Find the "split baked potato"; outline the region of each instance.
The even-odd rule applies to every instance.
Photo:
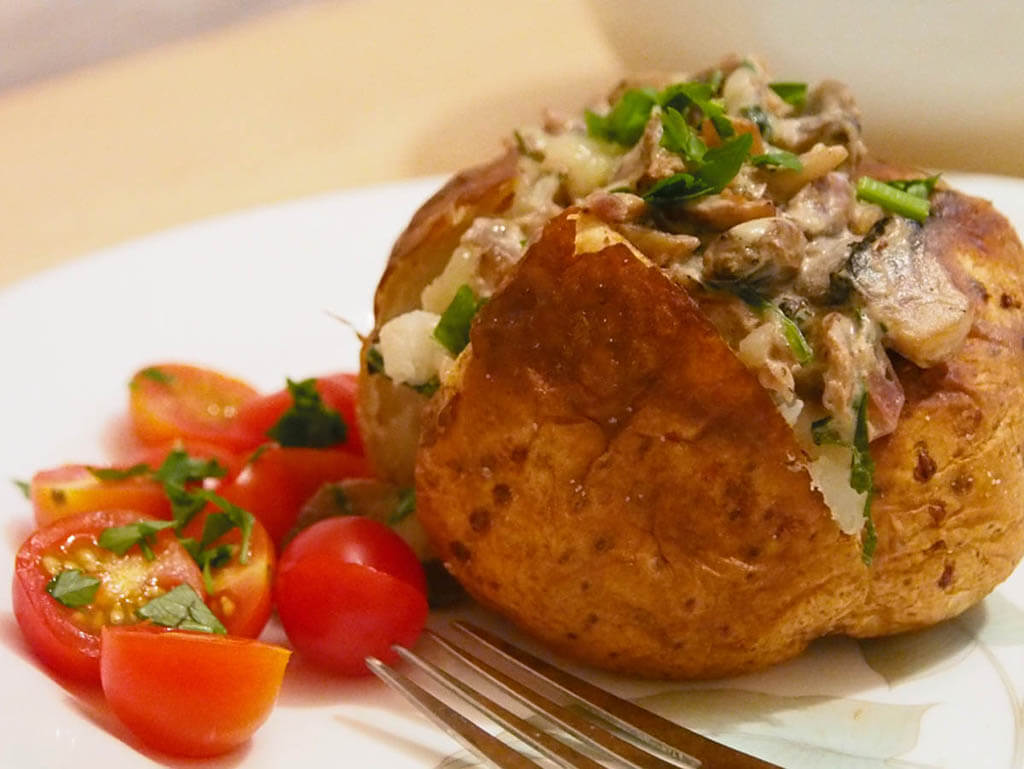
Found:
[[[364,345],[359,418],[370,456],[386,479],[416,484],[417,514],[436,553],[468,592],[561,652],[603,668],[651,676],[710,677],[755,670],[794,656],[816,637],[837,633],[863,637],[913,630],[961,613],[1009,575],[1024,552],[1024,251],[1010,224],[987,203],[947,188],[937,179],[869,160],[859,136],[859,115],[845,90],[830,82],[793,99],[793,84],[772,84],[759,66],[744,59],[697,75],[625,83],[583,120],[550,117],[543,128],[519,133],[505,157],[457,176],[421,209],[396,245],[376,296],[377,326]]]

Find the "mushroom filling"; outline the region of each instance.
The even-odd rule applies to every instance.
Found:
[[[936,178],[884,181],[858,176],[857,167],[865,155],[858,110],[845,86],[830,80],[809,89],[804,83],[773,82],[759,63],[749,58],[724,61],[716,69],[654,81],[625,82],[581,116],[547,115],[542,125],[517,130],[518,171],[513,202],[500,214],[477,218],[466,231],[446,267],[422,292],[421,308],[384,324],[373,346],[385,376],[428,393],[444,378],[468,338],[468,325],[479,302],[497,292],[547,221],[569,206],[579,206],[627,241],[689,292],[740,359],[768,391],[809,455],[809,468],[844,532],[862,528],[871,487],[854,481],[859,452],[866,455],[868,442],[895,430],[905,398],[889,356],[893,352],[924,368],[944,361],[960,347],[972,322],[969,303],[925,244],[923,231]],[[826,489],[833,465],[846,467],[852,478],[841,493]],[[451,326],[467,325],[452,344]]]

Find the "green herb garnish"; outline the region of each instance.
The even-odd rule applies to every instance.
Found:
[[[316,379],[312,378],[296,382],[288,378],[287,386],[294,403],[266,433],[284,447],[297,447],[323,448],[344,442],[347,434],[347,426],[339,412],[325,405],[316,387]]]
[[[682,114],[690,105],[699,110],[705,117],[711,121],[720,137],[725,138],[732,137],[735,133],[731,120],[727,117],[724,106],[713,98],[716,89],[709,83],[701,82],[686,82],[670,85],[659,94],[659,101],[663,108],[673,107]]]
[[[375,346],[371,346],[367,351],[365,356],[367,371],[370,374],[377,374],[383,372],[384,368],[384,361],[379,349]]]
[[[781,323],[784,336],[790,349],[798,363],[805,365],[813,360],[813,351],[796,322],[776,305],[763,297],[754,289],[748,285],[740,285],[726,287],[751,307],[760,313],[773,312]]]
[[[856,184],[856,192],[859,199],[876,204],[891,212],[919,222],[924,222],[930,212],[930,204],[929,200],[913,193],[905,191],[896,186],[870,177],[865,176],[859,178]]]
[[[839,435],[832,424],[832,417],[826,417],[812,422],[810,427],[812,439],[815,445],[844,445],[844,442]]]
[[[658,102],[658,95],[653,89],[628,89],[620,98],[607,115],[601,116],[589,110],[585,111],[585,121],[589,135],[626,146],[631,146],[637,143],[642,135],[653,108]]]
[[[807,100],[807,84],[802,82],[776,82],[768,85],[782,100],[798,109],[804,106]]]
[[[11,479],[12,483],[22,492],[26,499],[31,499],[31,484],[27,481],[16,479]]]
[[[389,525],[397,524],[406,518],[416,510],[415,488],[409,487],[401,490],[399,496],[399,500],[394,511],[387,521]]]
[[[803,164],[799,157],[793,153],[780,150],[770,152],[752,157],[750,161],[754,166],[773,166],[798,171],[803,169]]]
[[[135,612],[139,618],[149,620],[155,624],[170,628],[220,634],[226,634],[226,629],[220,621],[205,604],[194,588],[186,584],[181,584],[164,594],[150,601]]]
[[[141,520],[131,524],[103,529],[97,541],[100,546],[119,555],[123,555],[133,546],[138,545],[147,561],[155,558],[152,548],[159,531],[176,526],[175,521]]]
[[[138,372],[135,378],[143,378],[160,384],[167,385],[173,382],[175,377],[156,367],[148,367]]]
[[[877,536],[871,512],[871,505],[874,492],[873,482],[874,470],[874,463],[870,453],[868,430],[868,394],[865,389],[856,405],[856,417],[852,449],[850,480],[851,487],[859,493],[866,493],[864,511],[865,525],[862,540],[862,559],[866,565],[870,565],[877,542]]]
[[[450,303],[441,316],[433,332],[433,337],[439,342],[454,356],[458,356],[469,343],[469,335],[471,322],[484,301],[478,301],[472,289],[468,285],[464,284],[459,287]]]
[[[755,124],[763,138],[770,141],[772,137],[773,131],[768,113],[762,107],[755,105],[740,109],[741,115]]]
[[[93,576],[84,574],[79,569],[70,569],[61,572],[53,577],[47,584],[45,589],[53,598],[63,605],[70,608],[76,608],[88,605],[93,601],[101,583],[99,579]]]
[[[151,474],[152,470],[148,464],[140,463],[127,468],[103,468],[87,466],[88,472],[100,481],[118,481]]]
[[[439,377],[435,376],[423,383],[415,385],[407,385],[412,389],[418,393],[427,397],[429,397],[436,393],[440,386]]]
[[[184,450],[174,449],[167,456],[161,465],[153,474],[154,479],[166,485],[184,486],[190,483],[198,483],[210,478],[220,478],[226,475],[227,469],[214,459],[203,459],[191,457]]]
[[[662,116],[663,130],[661,145],[667,149],[681,156],[691,165],[699,165],[703,160],[708,149],[706,145],[696,132],[687,122],[681,113],[672,107],[666,107]]]
[[[699,167],[691,173],[679,173],[661,180],[652,186],[643,196],[645,201],[658,205],[670,205],[721,191],[736,176],[749,153],[753,137],[749,134],[742,134],[725,142],[720,146],[710,149],[704,154]]]

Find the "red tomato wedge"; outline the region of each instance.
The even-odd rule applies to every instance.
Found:
[[[170,505],[161,484],[149,478],[135,477],[118,480],[101,480],[85,465],[66,465],[37,473],[31,480],[30,491],[36,522],[40,526],[46,526],[59,519],[80,513],[102,510],[133,510],[136,518],[170,518]]]
[[[278,546],[293,526],[302,507],[323,484],[349,478],[372,477],[365,457],[338,449],[285,448],[270,444],[245,467],[234,481],[222,487],[219,493],[230,501],[252,513],[266,528],[271,538]]]
[[[234,450],[244,450],[251,445],[247,433],[237,431],[235,417],[242,407],[259,396],[258,392],[246,383],[209,369],[183,364],[163,363],[146,367],[135,374],[130,381],[130,409],[133,425],[139,439],[146,444],[159,444],[177,439],[196,440],[212,443]]]
[[[16,556],[12,595],[14,614],[29,646],[42,661],[57,673],[81,681],[99,683],[100,630],[105,625],[137,622],[134,611],[156,596],[180,584],[188,584],[203,596],[202,577],[195,563],[169,530],[159,532],[152,547],[154,558],[148,561],[136,546],[121,556],[98,546],[97,541],[103,529],[136,523],[141,517],[134,511],[95,511],[64,518],[35,532],[21,547]],[[47,586],[59,573],[74,570],[100,581],[93,598],[85,605],[69,608],[47,592]]]
[[[339,445],[355,453],[363,453],[363,446],[355,416],[355,407],[358,380],[356,374],[341,373],[316,378],[316,389],[326,406],[340,413],[347,427],[346,441]],[[237,422],[239,430],[248,432],[253,447],[268,441],[267,433],[293,404],[292,396],[286,388],[275,393],[261,397],[249,402],[239,409]]]
[[[104,695],[116,715],[142,742],[157,750],[177,756],[206,757],[222,754],[244,743],[267,719],[277,698],[290,654],[289,650],[252,640],[139,626],[135,628],[104,628],[102,639],[101,670]]]
[[[425,577],[420,563],[409,546],[387,526],[366,518],[353,516],[325,519],[300,532],[283,552],[275,587],[275,598],[281,622],[294,648],[313,662],[333,672],[349,676],[367,675],[364,658],[370,654],[386,661],[394,661],[393,643],[410,647],[421,634],[428,612]]]
[[[276,561],[275,546],[263,525],[256,519],[250,536],[247,562],[243,564],[237,550],[226,564],[210,569],[206,603],[226,628],[228,634],[251,638],[258,637],[269,619],[272,607],[272,584]],[[200,542],[208,512],[199,514],[185,529],[184,535]],[[226,544],[238,549],[242,536],[240,529],[234,528],[216,540],[215,545]]]

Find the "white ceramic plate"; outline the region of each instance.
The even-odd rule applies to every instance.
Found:
[[[35,470],[67,461],[103,461],[125,410],[127,377],[141,365],[160,360],[194,361],[234,373],[267,390],[279,388],[285,375],[304,376],[356,366],[357,343],[352,332],[327,313],[336,313],[364,329],[371,327],[371,294],[392,240],[417,205],[438,185],[433,179],[335,194],[202,222],[104,251],[0,292],[0,357],[2,361],[0,478],[28,478]],[[589,673],[592,677],[714,737],[758,753],[790,769],[832,767],[841,769],[924,768],[1022,769],[1024,761],[1024,570],[1020,570],[992,598],[960,619],[915,636],[864,643],[839,638],[819,642],[797,660],[759,675],[698,685],[658,684]],[[348,681],[325,678],[293,659],[277,709],[248,747],[200,766],[406,767],[424,769],[473,765],[452,742],[374,680]],[[0,599],[0,768],[23,769],[93,766],[115,769],[166,764],[189,766],[142,750],[104,709],[101,695],[61,687],[39,668],[21,641],[5,587]],[[31,529],[30,508],[13,484],[0,483],[0,584],[10,584],[14,551]],[[992,200],[1024,231],[1024,181],[989,177],[949,177],[958,186]],[[281,631],[271,626],[266,636],[279,641]]]

